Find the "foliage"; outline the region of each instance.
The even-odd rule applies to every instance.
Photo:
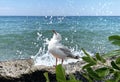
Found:
[[[90,82],[101,80],[105,81],[106,82],[116,82],[120,81],[120,57],[116,58],[116,59],[115,61],[111,61],[111,62],[110,66],[106,64],[107,61],[98,53],[95,54],[95,57],[90,56],[84,49],[82,49],[86,56],[82,57],[82,58],[86,63],[87,64],[82,67],[83,71],[84,69],[83,76]],[[66,77],[65,70],[62,66],[61,64],[57,66],[56,69],[56,76],[57,82],[81,82],[77,80],[76,80],[75,76],[71,74],[69,76],[70,79],[68,80],[66,80]],[[44,73],[44,74],[46,78],[46,82],[50,82],[48,78],[48,74],[46,73]],[[109,75],[110,76],[111,74],[113,78],[109,79],[105,78]],[[95,66],[98,66],[99,64],[100,66],[95,68]]]
[[[89,56],[87,52],[86,53],[84,49],[82,49],[86,56],[84,56],[88,59],[86,60],[83,56],[83,60],[87,62],[87,63],[84,67],[83,65],[83,69],[86,71],[84,72],[88,74],[84,75],[86,76],[88,80],[102,80],[108,82],[116,82],[120,81],[120,57],[118,57],[115,61],[111,61],[111,64],[109,65],[108,66],[106,62],[107,62],[101,55],[100,56],[98,52],[97,54],[96,52],[95,57]],[[113,78],[110,79],[104,78],[108,75],[113,75]],[[96,70],[95,68],[96,64],[98,66],[98,65],[101,67],[98,68],[97,66]],[[93,60],[94,58],[94,62],[92,62],[92,63],[91,62],[91,58]],[[89,64],[91,63],[92,64],[91,65],[88,66],[88,64]]]
[[[66,79],[65,70],[62,66],[61,64],[60,64],[56,66],[56,76],[57,82],[82,82],[77,80],[76,80],[74,75],[70,74],[69,77],[71,79],[67,80]],[[45,72],[44,75],[46,79],[46,82],[49,82],[49,79],[47,78],[49,78],[47,74],[47,72]]]
[[[113,35],[108,37],[109,41],[111,41],[111,43],[115,45],[120,46],[120,36],[118,35]],[[107,57],[110,56],[116,56],[120,55],[120,49],[116,50],[113,50],[110,52],[104,55],[105,58],[107,55]]]
[[[44,75],[46,79],[46,82],[50,82],[48,75],[48,72],[45,72]]]
[[[66,69],[62,68],[62,65],[58,65],[56,68],[56,78],[58,82],[62,82],[66,81],[65,70]]]
[[[109,36],[109,41],[113,42],[112,43],[112,44],[120,46],[120,36],[118,35],[112,35],[114,36]]]
[[[105,82],[120,82],[120,57],[117,57],[116,60],[110,62],[110,65],[106,64],[109,62],[105,60],[107,59],[102,58],[104,57],[98,53],[97,52],[94,56],[90,56],[90,54],[89,54],[83,49],[81,50],[84,52],[85,56],[82,57],[83,61],[87,62],[86,63],[82,68],[82,69],[84,72],[83,71],[83,76],[90,82],[98,81],[102,81],[101,80]],[[71,74],[69,76],[70,79],[68,81],[66,78],[65,70],[62,66],[61,64],[57,66],[56,69],[56,78],[57,82],[82,82],[77,80],[76,80],[75,76]],[[120,46],[120,36],[116,35],[112,36],[110,36],[109,39],[110,42],[111,40],[112,44],[114,44]],[[109,55],[113,54],[117,54],[115,53],[119,54],[120,50],[115,50],[110,53],[108,53],[108,55],[111,54]],[[48,73],[44,73],[45,79],[46,77],[46,82],[50,82],[48,75]],[[111,78],[106,78],[108,75],[108,77],[111,76]]]
[[[120,54],[120,49],[116,50],[112,50],[109,52],[104,54],[103,57],[106,58],[113,56],[119,56]]]

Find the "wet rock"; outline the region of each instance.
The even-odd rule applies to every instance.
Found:
[[[50,82],[58,82],[56,81],[55,68],[51,66],[45,66],[41,65],[35,66],[34,63],[33,59],[22,59],[20,60],[15,60],[0,62],[0,82],[46,82],[46,80],[43,74],[46,72],[48,72],[49,76]],[[71,74],[71,73],[75,75],[76,79],[81,80],[84,82],[88,82],[82,75],[83,72],[82,71],[84,70],[80,69],[84,66],[82,65],[85,65],[85,62],[81,61],[79,61],[75,63],[66,64],[68,65],[63,65],[64,69],[65,68],[67,75],[67,79],[69,79],[68,75]],[[110,61],[115,59],[116,57],[112,58],[113,59],[109,58],[107,59],[108,61],[108,65],[110,62]]]
[[[16,60],[8,61],[0,62],[0,82],[44,82],[46,81],[44,75],[43,77],[43,73],[48,72],[50,76],[50,79],[54,81],[55,79],[56,81],[55,77],[55,73],[54,71],[53,73],[54,69],[49,67],[43,66],[34,66],[34,62],[33,59],[25,59],[21,60]]]

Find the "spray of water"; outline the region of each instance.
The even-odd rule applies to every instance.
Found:
[[[35,65],[40,65],[51,66],[55,65],[55,57],[52,57],[54,56],[50,54],[46,49],[47,46],[49,41],[48,38],[44,38],[43,41],[44,41],[43,46],[44,47],[40,47],[38,52],[35,56],[31,56],[31,58],[33,58],[35,62]],[[84,55],[82,51],[80,50],[78,50],[78,46],[77,45],[73,48],[70,48],[71,52],[75,55],[81,56],[80,57]],[[64,64],[66,64],[79,61],[82,59],[75,60],[77,59],[66,59],[64,62]],[[44,37],[43,36],[41,33],[37,33],[38,37],[37,39],[41,38],[40,39],[42,38],[40,37]],[[60,59],[58,62],[58,65],[61,61]],[[66,41],[69,41],[67,40],[69,39],[65,38]]]

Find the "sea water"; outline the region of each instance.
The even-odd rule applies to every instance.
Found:
[[[52,31],[50,31],[54,29],[62,35],[62,39],[61,43],[68,47],[72,52],[75,55],[83,56],[84,55],[82,51],[81,52],[81,48],[83,48],[88,52],[91,54],[93,54],[97,52],[100,53],[106,53],[112,50],[118,49],[118,47],[111,44],[108,40],[108,36],[118,34],[119,36],[120,30],[120,17],[118,16],[0,16],[0,61],[12,60],[17,59],[23,59],[30,58],[30,57],[34,59],[36,64],[39,65],[51,65],[55,64],[55,58],[48,52],[47,47],[46,41],[51,39],[53,34]],[[65,60],[65,64],[71,62],[75,62],[79,60],[75,60],[69,59],[70,60]]]

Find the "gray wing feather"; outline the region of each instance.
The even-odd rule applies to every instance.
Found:
[[[67,57],[75,58],[74,57],[74,56],[69,49],[65,48],[58,48],[67,55]]]

